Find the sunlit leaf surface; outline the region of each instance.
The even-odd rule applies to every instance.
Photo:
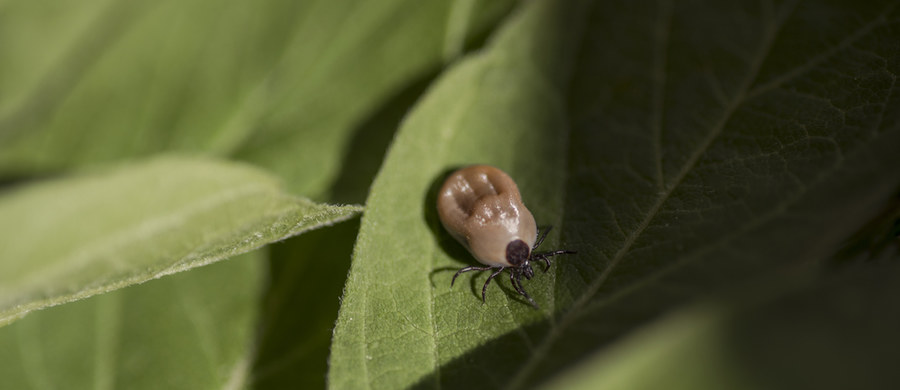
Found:
[[[284,193],[278,181],[265,173],[245,165],[200,159],[162,158],[110,170],[23,186],[0,196],[0,236],[5,238],[0,250],[0,322],[7,322],[30,311],[75,300],[218,261],[293,235],[351,217],[360,211],[360,207],[322,205]]]

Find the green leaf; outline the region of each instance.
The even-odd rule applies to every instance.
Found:
[[[365,200],[368,189],[399,122],[424,89],[448,62],[489,31],[508,10],[512,1],[450,1],[389,0],[385,1],[354,0],[319,2],[296,23],[292,44],[286,47],[275,74],[269,77],[265,115],[260,117],[255,130],[235,152],[236,157],[264,167],[286,180],[289,190],[319,200],[359,203]]]
[[[11,81],[0,95],[0,166],[5,174],[25,175],[150,154],[161,151],[201,151],[222,155],[235,148],[254,127],[247,120],[258,115],[263,103],[258,95],[288,41],[299,10],[276,1],[211,3],[200,1],[172,1],[121,3],[93,0],[81,4],[9,2],[4,13],[4,58],[9,58],[0,69],[3,79]],[[55,25],[52,33],[38,26]]]
[[[191,152],[236,157],[267,168],[283,179],[289,191],[317,199],[333,199],[336,191],[340,201],[361,202],[399,119],[427,82],[452,58],[473,45],[508,11],[511,1],[478,2],[398,0],[372,1],[235,1],[171,0],[125,3],[92,0],[75,4],[8,1],[0,18],[0,56],[6,59],[0,68],[0,176],[28,176],[167,151]],[[335,190],[328,188],[337,179],[343,186]]]
[[[579,9],[552,2],[532,2],[491,41],[486,52],[461,62],[443,76],[404,123],[371,190],[362,224],[333,342],[329,378],[332,388],[406,388],[456,357],[499,334],[514,331],[525,323],[538,321],[542,314],[516,300],[510,300],[496,287],[488,297],[488,305],[481,306],[464,281],[453,290],[449,289],[451,273],[441,268],[465,265],[448,257],[441,248],[456,246],[436,221],[434,187],[439,186],[445,171],[460,164],[487,163],[499,166],[517,178],[525,199],[540,224],[556,224],[560,215],[565,158],[566,126],[561,91],[570,48],[563,44],[571,26],[566,23]],[[539,302],[552,311],[553,303],[545,300],[552,287],[552,276],[547,274],[540,287],[530,287]],[[439,375],[425,385],[438,384],[442,379]]]
[[[578,366],[545,387],[575,389],[801,389],[875,389],[892,387],[899,380],[894,366],[900,357],[900,339],[896,331],[900,325],[900,313],[896,310],[900,287],[900,269],[896,255],[893,264],[859,266],[826,275],[813,283],[797,283],[787,286],[782,282],[777,294],[735,302],[714,302],[683,310],[631,336]]]
[[[580,2],[526,2],[484,50],[448,70],[406,119],[370,192],[333,342],[329,379],[332,388],[462,387],[481,386],[519,388],[537,385],[664,313],[727,290],[758,291],[758,281],[793,269],[819,266],[900,187],[900,99],[895,78],[900,72],[898,10],[889,2],[739,4],[659,2],[655,7],[598,2],[584,10]],[[477,297],[486,275],[461,277],[454,289],[449,288],[452,269],[476,263],[441,228],[435,217],[433,192],[448,169],[470,163],[489,163],[506,170],[519,182],[525,202],[542,225],[553,224],[562,244],[551,238],[544,246],[579,250],[578,255],[558,259],[550,273],[538,275],[524,286],[543,308],[537,312],[520,300],[503,277],[490,286],[485,306]]]
[[[194,389],[235,387],[245,382],[250,365],[247,352],[253,345],[253,324],[257,314],[260,288],[264,280],[262,264],[264,252],[254,251],[210,266],[38,312],[0,330],[0,387],[11,389],[50,388],[83,389],[107,389],[118,388],[141,389],[175,388]]]
[[[160,158],[119,168],[23,186],[0,197],[0,236],[8,238],[0,250],[0,323],[5,323],[34,310],[90,296],[207,264],[245,252],[275,241],[351,217],[360,211],[360,207],[322,205],[285,194],[276,180],[260,171],[240,164],[189,158]]]

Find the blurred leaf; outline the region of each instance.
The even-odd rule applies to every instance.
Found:
[[[292,388],[314,389],[325,387],[325,375],[333,330],[340,303],[339,299],[350,264],[351,251],[359,228],[359,221],[355,219],[326,229],[319,229],[270,246],[270,280],[268,290],[263,302],[255,360],[249,382],[252,387],[263,389]]]
[[[144,155],[164,150],[228,152],[254,128],[243,120],[258,114],[260,102],[253,99],[281,54],[299,10],[282,1],[253,2],[156,1],[118,2],[95,0],[77,4],[59,3],[10,2],[4,11],[5,41],[3,79],[11,81],[0,97],[0,134],[3,138],[0,161],[3,172],[25,174]],[[45,26],[61,24],[61,28],[47,30]]]
[[[360,211],[360,207],[321,205],[285,194],[276,180],[260,171],[238,164],[188,158],[162,158],[109,171],[32,184],[0,196],[0,237],[5,237],[0,252],[0,323],[5,323],[34,310],[86,297],[207,264],[245,252],[275,241],[351,217]]]
[[[187,273],[183,273],[35,313],[0,330],[0,388],[11,389],[46,388],[87,389],[127,388],[132,389],[194,389],[235,387],[245,381],[249,367],[246,351],[251,348],[260,285],[263,280],[262,253],[257,251]]]
[[[666,312],[725,290],[767,291],[759,280],[818,266],[838,249],[843,241],[878,213],[900,184],[900,95],[895,87],[900,68],[900,31],[891,27],[900,20],[892,2],[770,3],[661,2],[651,9],[642,4],[599,2],[584,11],[580,2],[527,2],[483,52],[461,62],[445,73],[405,121],[371,190],[335,333],[328,381],[333,388],[459,387],[476,386],[519,388],[534,386]],[[534,312],[517,297],[504,277],[489,289],[487,304],[481,306],[476,293],[487,275],[462,278],[454,290],[449,289],[451,269],[475,263],[441,229],[434,214],[434,191],[450,168],[469,163],[491,163],[509,172],[521,184],[524,200],[541,224],[552,224],[564,243],[557,246],[580,251],[525,285],[543,309]]]
[[[400,120],[424,88],[467,43],[485,34],[508,11],[511,1],[429,1],[409,0],[363,1],[321,1],[295,30],[295,42],[285,50],[276,76],[270,76],[274,97],[254,132],[236,152],[237,157],[267,168],[286,180],[289,190],[320,200],[358,203],[364,200],[372,180]]]
[[[900,256],[891,264],[857,266],[822,278],[813,283],[803,283],[789,287],[773,297],[757,298],[751,304],[725,305],[721,302],[684,310],[640,332],[585,362],[558,380],[548,384],[546,388],[589,389],[859,389],[884,389],[893,387],[899,379],[896,363],[900,357],[900,313],[897,309],[900,295]]]
[[[876,217],[871,219],[868,223],[850,237],[837,254],[831,261],[834,265],[849,264],[881,260],[884,256],[889,258],[893,255],[900,253],[900,194],[896,194]]]
[[[720,306],[689,308],[670,316],[644,329],[637,330],[625,340],[611,346],[552,381],[544,384],[543,388],[588,389],[687,389],[698,390],[707,389],[725,389],[744,390],[759,389],[743,371],[745,367],[740,367],[727,352],[722,318],[728,311]]]
[[[372,155],[362,173],[377,167],[397,120],[391,112],[405,112],[410,102],[403,97],[439,71],[444,64],[485,33],[507,12],[511,0],[483,2],[395,0],[377,1],[196,1],[173,0],[126,2],[96,0],[77,3],[16,1],[4,3],[0,19],[0,54],[5,60],[0,69],[0,176],[20,177],[166,151],[197,152],[216,155],[234,155],[262,166],[279,175],[292,192],[324,200],[330,184],[340,175],[351,175],[359,169],[340,170],[347,160]],[[351,149],[353,140],[376,127],[382,135],[363,152]],[[374,172],[364,178],[366,189]]]

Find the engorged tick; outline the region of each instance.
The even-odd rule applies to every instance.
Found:
[[[550,269],[552,256],[564,254],[573,254],[577,251],[562,250],[534,253],[552,227],[547,228],[538,235],[535,219],[529,210],[523,205],[518,188],[515,183],[506,173],[492,166],[474,165],[457,170],[446,179],[438,195],[437,207],[440,220],[446,230],[470,252],[484,267],[471,266],[460,269],[452,278],[451,288],[460,274],[471,271],[493,271],[482,288],[482,301],[486,301],[486,290],[491,280],[505,270],[509,270],[511,285],[537,309],[538,305],[522,288],[521,276],[529,280],[535,275],[530,262],[541,261],[545,264],[544,272]]]

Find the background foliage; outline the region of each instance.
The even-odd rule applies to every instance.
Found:
[[[900,268],[900,168],[900,10],[890,1],[635,2],[567,1],[143,1],[90,0],[76,3],[9,1],[0,3],[0,311],[0,388],[313,388],[558,387],[585,388],[884,388],[897,381],[896,363],[900,361]],[[579,250],[525,285],[542,307],[536,311],[519,299],[505,280],[491,286],[484,306],[476,298],[486,275],[466,275],[450,290],[451,271],[475,261],[441,229],[433,207],[435,192],[446,172],[471,162],[497,165],[514,176],[539,224],[555,226],[545,246]]]

